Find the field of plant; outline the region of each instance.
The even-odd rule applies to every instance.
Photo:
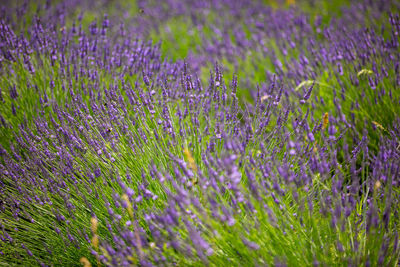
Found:
[[[134,1],[112,0],[50,0],[10,1],[0,3],[0,266],[396,266],[400,266],[400,2],[395,0],[138,0]]]

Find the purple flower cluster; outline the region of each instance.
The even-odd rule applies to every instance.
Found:
[[[44,16],[29,16],[27,4],[16,9],[16,15],[32,20],[26,25],[17,22],[4,10],[0,25],[1,119],[0,167],[0,261],[17,264],[49,266],[97,263],[108,266],[205,265],[231,262],[235,265],[345,265],[398,265],[400,251],[398,238],[400,187],[400,106],[399,42],[400,16],[389,12],[395,4],[384,0],[380,4],[361,1],[344,10],[340,19],[324,24],[321,16],[312,20],[296,8],[273,9],[255,1],[181,2],[170,0],[163,5],[139,3],[146,14],[132,18],[132,26],[117,25],[115,14],[105,15],[85,28],[83,15],[69,23],[69,8],[76,8],[80,3],[46,4]],[[162,56],[160,44],[139,40],[153,29],[159,29],[173,16],[188,15],[196,28],[211,27],[215,37],[205,39],[185,60],[170,61]],[[258,56],[270,64],[262,70],[265,80],[257,81],[255,77],[230,77],[229,69],[215,63],[206,82],[198,72],[216,59],[224,59],[238,70],[246,57],[250,58],[250,68],[259,69]],[[366,11],[377,21],[387,16],[386,28],[366,27]],[[207,12],[222,11],[227,15],[215,18],[212,27],[207,19]],[[249,103],[240,98],[245,91],[253,98]],[[373,105],[383,110],[365,111]]]

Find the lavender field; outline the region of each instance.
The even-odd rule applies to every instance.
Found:
[[[400,2],[395,0],[138,0],[134,1],[112,0],[49,0],[13,1],[0,1],[0,266],[345,266],[400,266]]]

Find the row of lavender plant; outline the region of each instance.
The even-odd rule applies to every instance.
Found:
[[[11,17],[1,22],[1,143],[0,187],[1,259],[4,263],[31,265],[88,265],[126,266],[230,264],[239,265],[396,265],[399,259],[398,230],[400,143],[400,124],[397,111],[398,94],[398,16],[390,14],[390,32],[362,31],[355,24],[350,36],[343,35],[343,22],[365,23],[365,19],[345,17],[342,22],[325,25],[323,37],[315,33],[304,15],[292,9],[274,11],[257,7],[267,12],[250,36],[255,40],[276,40],[285,57],[285,45],[292,45],[293,53],[301,53],[301,46],[311,53],[280,64],[273,51],[265,51],[264,57],[272,58],[275,73],[266,75],[266,82],[252,89],[254,103],[244,105],[238,94],[242,89],[235,75],[225,78],[220,64],[216,63],[207,83],[197,70],[215,58],[219,50],[198,50],[200,61],[194,58],[175,62],[161,59],[160,45],[138,40],[136,32],[121,25],[117,27],[106,15],[100,24],[92,23],[85,29],[81,17],[69,26],[65,21],[67,14],[50,11],[45,17],[28,17],[33,22],[21,33]],[[230,60],[261,47],[251,42],[242,47],[238,37],[231,51]],[[363,120],[367,101],[374,101],[382,109],[369,112],[383,115],[381,119]],[[332,104],[321,91],[330,87],[334,93],[337,83],[342,83],[340,98],[335,95]],[[293,16],[294,25],[283,27],[282,14]],[[240,7],[244,14],[255,12],[254,5]],[[335,82],[317,80],[321,75],[335,77]],[[377,16],[391,7],[391,2],[385,2]],[[225,30],[231,24],[221,21],[215,24]],[[230,7],[238,8],[228,1],[219,8]],[[212,6],[200,5],[196,8],[212,10]],[[159,24],[170,19],[160,15]],[[150,7],[144,12],[155,12]],[[295,36],[292,41],[284,36]]]
[[[200,67],[216,58],[226,61],[233,71],[240,72],[244,68],[242,86],[245,90],[242,95],[251,94],[254,104],[256,97],[256,83],[261,82],[261,94],[268,98],[268,83],[276,79],[283,81],[285,94],[291,104],[305,95],[305,90],[315,81],[314,93],[306,105],[312,106],[312,113],[320,117],[327,111],[347,120],[351,134],[347,141],[351,142],[352,138],[361,138],[360,134],[365,127],[372,140],[371,148],[377,149],[380,134],[375,134],[376,126],[384,128],[390,127],[396,116],[400,112],[398,104],[400,99],[395,89],[399,86],[398,47],[399,17],[389,11],[398,10],[398,4],[391,1],[360,1],[351,4],[347,9],[343,8],[342,17],[333,19],[329,24],[323,24],[323,15],[318,15],[314,18],[307,14],[303,14],[295,7],[288,10],[276,10],[256,2],[250,3],[227,3],[221,5],[197,7],[206,13],[213,9],[226,9],[230,16],[216,16],[205,19],[203,13],[193,13],[188,22],[193,25],[190,31],[198,31],[203,37],[197,48],[197,52],[188,56]],[[212,36],[208,37],[198,29],[211,28]],[[379,108],[368,110],[371,105],[379,106]],[[185,7],[177,10],[184,14]],[[385,110],[384,115],[377,110]],[[371,16],[376,24],[370,22]],[[245,23],[236,23],[242,19]]]

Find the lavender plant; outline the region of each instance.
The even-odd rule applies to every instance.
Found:
[[[399,264],[400,151],[399,34],[399,5],[394,1],[362,1],[347,3],[330,16],[323,12],[329,4],[315,1],[260,2],[256,1],[178,1],[170,0],[112,4],[101,1],[92,4],[72,1],[9,3],[3,7],[0,25],[0,126],[0,264],[5,265],[42,266],[168,266],[172,265],[311,266],[395,266]]]

